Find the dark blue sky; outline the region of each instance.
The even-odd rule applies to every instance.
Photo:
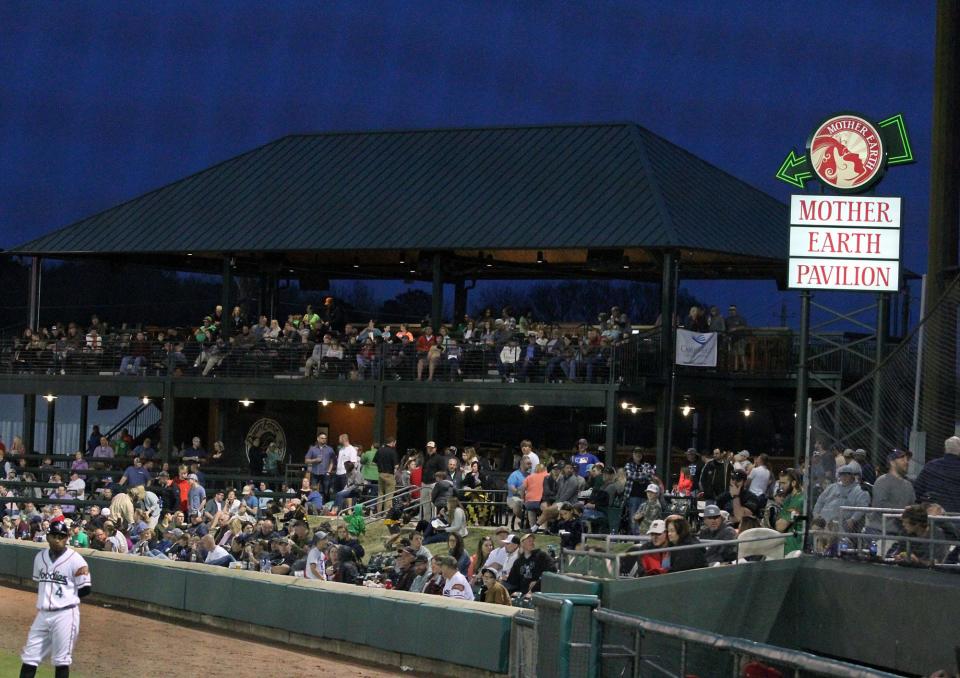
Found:
[[[891,169],[877,193],[905,196],[904,262],[913,270],[925,270],[935,7],[932,0],[907,2],[567,3],[524,2],[262,3],[243,2],[123,3],[0,3],[0,247],[9,247],[283,135],[294,132],[621,120],[634,120],[784,201],[791,191],[772,177],[789,149],[800,148],[818,118],[841,108],[880,118],[903,111],[919,163]],[[745,287],[728,284],[710,290],[721,299],[744,294]]]

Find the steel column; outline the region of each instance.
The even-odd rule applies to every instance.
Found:
[[[618,424],[618,414],[617,391],[611,387],[606,393],[606,400],[605,413],[606,417],[605,440],[605,445],[606,451],[604,461],[605,464],[612,467],[615,463],[616,435]]]
[[[662,392],[659,415],[662,419],[658,423],[658,439],[657,468],[665,483],[669,484],[670,462],[673,438],[675,386],[675,351],[674,347],[675,337],[674,318],[676,314],[677,294],[677,255],[674,251],[663,252],[662,263],[660,330],[661,353],[661,375],[666,382]]]
[[[232,322],[231,318],[232,306],[233,269],[232,260],[230,256],[223,257],[222,276],[221,303],[223,311],[221,317],[220,335],[226,340],[232,335]]]
[[[880,454],[880,431],[882,424],[882,371],[880,367],[883,360],[888,336],[889,310],[889,293],[879,293],[877,303],[877,326],[876,335],[875,372],[872,397],[871,455],[876,459],[883,459],[884,455]]]
[[[795,407],[794,445],[794,468],[799,468],[807,452],[806,432],[808,393],[808,351],[810,332],[810,307],[811,293],[805,290],[800,293],[801,299],[799,350],[797,369],[797,381]]]
[[[54,453],[55,422],[56,410],[56,406],[57,398],[47,401],[46,429],[45,454],[50,455]]]
[[[42,261],[40,257],[34,256],[31,260],[31,265],[28,308],[29,317],[28,324],[32,331],[36,331],[39,327],[40,301],[42,266]]]
[[[34,448],[35,440],[36,397],[36,394],[25,394],[23,397],[23,404],[22,415],[23,423],[22,438],[25,450],[28,454],[32,454],[36,452]]]
[[[442,321],[443,301],[443,264],[441,255],[438,253],[434,255],[432,262],[432,294],[431,317],[431,324],[435,333],[438,333]]]
[[[161,424],[161,435],[160,450],[162,462],[166,462],[170,461],[172,447],[174,444],[174,427],[175,407],[173,394],[167,389],[167,395],[164,397]]]
[[[87,435],[86,431],[88,424],[89,396],[83,394],[80,398],[80,422],[79,445],[78,450],[86,453]]]

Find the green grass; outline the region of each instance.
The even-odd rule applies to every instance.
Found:
[[[19,675],[21,663],[19,654],[0,650],[0,676],[5,677],[14,677]],[[44,664],[40,666],[36,674],[37,678],[53,678],[54,674],[52,665],[47,660]],[[72,670],[71,670],[71,678],[84,678]]]

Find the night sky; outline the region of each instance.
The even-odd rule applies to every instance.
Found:
[[[934,2],[569,3],[517,2],[271,3],[234,2],[128,3],[0,3],[0,249],[15,245],[286,134],[307,132],[630,120],[640,124],[786,202],[791,190],[773,177],[790,148],[800,149],[817,120],[837,110],[854,110],[879,120],[900,111],[905,115],[918,164],[891,169],[877,193],[905,196],[904,263],[914,271],[925,271],[935,10]],[[752,301],[755,293],[773,291],[772,283],[689,284],[690,288],[720,302],[739,298],[756,324],[769,324],[779,311],[780,295]]]

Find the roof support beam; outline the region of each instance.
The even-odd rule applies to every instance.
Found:
[[[229,254],[223,257],[222,268],[222,279],[221,302],[222,308],[220,334],[226,341],[232,335],[232,307],[233,267],[232,258]]]
[[[675,351],[674,347],[675,335],[674,320],[677,310],[678,254],[673,251],[666,251],[662,254],[661,267],[661,311],[660,315],[662,379],[666,380],[658,415],[663,419],[658,426],[658,451],[657,468],[665,482],[669,485],[669,463],[671,455],[674,419],[675,361]]]
[[[442,321],[443,299],[443,258],[440,253],[436,253],[433,257],[432,264],[432,294],[431,323],[434,333],[438,334]]]
[[[40,296],[42,267],[42,261],[40,257],[35,256],[31,258],[31,270],[28,305],[29,309],[29,315],[28,324],[31,330],[35,332],[39,329]]]

